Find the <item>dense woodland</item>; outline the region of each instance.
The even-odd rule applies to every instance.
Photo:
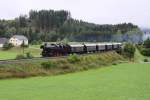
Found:
[[[58,11],[50,10],[42,10],[38,11],[34,10],[30,10],[28,17],[27,15],[22,15],[17,18],[16,18],[13,20],[0,20],[0,37],[6,37],[8,38],[15,34],[21,34],[27,36],[30,42],[42,40],[40,41],[56,41],[66,39],[73,40],[77,40],[74,38],[79,38],[79,37],[84,40],[86,36],[88,36],[95,35],[93,36],[102,35],[108,37],[113,34],[124,34],[134,29],[138,29],[138,26],[134,25],[131,23],[125,23],[114,25],[101,25],[90,23],[80,20],[73,19],[69,11],[62,10]]]

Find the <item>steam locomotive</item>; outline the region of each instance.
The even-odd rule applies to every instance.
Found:
[[[45,43],[45,44],[41,46],[42,51],[41,55],[44,57],[52,57],[61,56],[65,56],[69,54],[74,54],[72,53],[81,54],[91,53],[98,52],[107,51],[116,50],[120,49],[122,44],[120,43],[94,43],[78,44],[53,44]]]

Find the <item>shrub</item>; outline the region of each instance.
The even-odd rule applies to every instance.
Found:
[[[16,56],[16,59],[26,59],[26,57],[24,55],[20,54]]]
[[[45,69],[50,69],[56,67],[56,63],[51,61],[49,61],[41,63],[41,66]]]
[[[117,63],[115,62],[113,62],[112,65],[117,65]]]
[[[123,51],[122,52],[122,48],[120,48],[116,50],[117,53],[121,55]]]
[[[148,58],[147,60],[145,57],[144,62],[148,62]]]
[[[145,41],[144,41],[143,45],[139,45],[137,46],[141,54],[145,56],[150,56],[150,40],[149,39]]]
[[[38,45],[42,44],[42,40],[37,41],[35,40],[34,40],[30,43],[33,45]]]
[[[142,48],[141,50],[141,54],[145,56],[150,56],[150,49],[146,48]]]
[[[26,58],[30,59],[33,58],[33,55],[29,52],[26,53]]]
[[[142,51],[142,47],[143,49],[142,45],[136,45],[137,49],[140,51]]]
[[[135,57],[134,56],[136,50],[134,45],[130,43],[126,43],[123,49],[123,52],[126,57],[130,58],[130,60]]]
[[[30,52],[27,52],[26,55],[20,54],[16,56],[16,59],[29,59],[33,58],[33,57]]]
[[[14,48],[13,44],[9,43],[5,43],[3,46],[3,50],[8,50],[12,48],[13,46]]]
[[[148,39],[144,41],[143,47],[146,48],[150,48],[150,39]]]
[[[74,63],[81,61],[80,60],[79,56],[76,54],[70,54],[67,59],[69,61],[67,62]]]
[[[57,59],[48,61],[44,61],[42,60],[38,62],[32,61],[31,62],[21,61],[20,63],[12,64],[4,64],[0,65],[0,78],[4,78],[19,77],[25,77],[41,75],[54,75],[67,73],[71,73],[71,72],[87,70],[93,68],[98,68],[110,65],[115,65],[122,61],[123,61],[121,56],[118,54],[114,52],[106,52],[108,53],[94,54],[82,56],[80,57],[74,54],[77,59],[79,60],[72,60],[79,63],[69,63],[69,61],[65,58],[61,59]],[[22,56],[18,58],[24,58],[23,54]],[[73,56],[72,54],[71,57]],[[26,58],[26,55],[25,56]],[[81,62],[78,62],[79,61]]]

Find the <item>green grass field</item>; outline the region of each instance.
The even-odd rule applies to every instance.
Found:
[[[150,100],[150,74],[149,76],[150,68],[150,64],[139,64],[130,63],[128,64],[121,64],[103,68],[82,72],[71,74],[57,76],[47,77],[40,77],[24,79],[0,80],[0,99],[3,100]]]
[[[23,49],[18,47],[19,48],[13,48],[9,50],[3,51],[4,50],[0,50],[0,60],[11,59],[15,59],[17,55],[22,54],[23,54]],[[38,45],[31,45],[33,46],[29,46],[29,48],[25,48],[25,53],[29,52],[35,57],[40,57],[41,56],[40,53],[41,53],[40,46]]]

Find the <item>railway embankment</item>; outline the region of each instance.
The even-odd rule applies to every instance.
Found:
[[[57,75],[62,74],[75,72],[88,70],[91,69],[104,67],[110,65],[115,65],[125,60],[124,59],[121,55],[120,55],[114,51],[109,51],[111,52],[98,53],[94,54],[82,55],[78,55],[74,54],[67,57],[58,57],[51,59],[42,59],[26,60],[16,61],[16,63],[12,63],[13,61],[1,63],[0,66],[0,79],[15,78],[23,78],[36,76],[40,76]]]

